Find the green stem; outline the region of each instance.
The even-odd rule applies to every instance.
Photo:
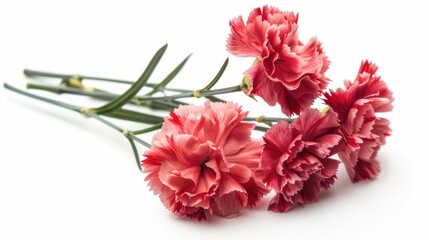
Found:
[[[23,73],[27,76],[30,77],[46,77],[62,79],[69,79],[77,75],[65,74],[62,74],[45,72],[27,69],[24,69]],[[116,83],[129,84],[133,84],[134,82],[135,81],[124,80],[114,79],[110,78],[98,77],[83,75],[78,75],[80,79],[102,81]],[[190,90],[171,88],[167,88],[163,87],[162,90],[170,91],[175,92],[187,92]],[[156,88],[159,84],[160,83],[147,83],[145,86],[152,88]]]
[[[206,96],[204,97],[212,102],[221,102],[225,103],[228,102],[220,98],[213,96]]]
[[[82,108],[71,104],[69,104],[62,102],[57,101],[47,98],[36,95],[16,88],[6,83],[4,83],[4,87],[7,89],[25,96],[40,100],[51,104],[65,108],[76,112],[80,112],[81,109]]]
[[[103,115],[115,118],[131,121],[149,124],[156,124],[164,122],[164,118],[159,116],[144,113],[125,109],[117,109],[117,110],[110,112],[102,113],[98,115]]]
[[[116,125],[95,113],[93,112],[86,112],[85,114],[103,123],[119,132],[124,133],[125,131],[125,130]],[[126,137],[129,137],[139,143],[148,148],[151,148],[151,145],[145,141],[135,136],[130,132],[127,133]]]
[[[12,86],[6,83],[4,83],[4,87],[7,89],[22,95],[39,100],[45,102],[76,112],[80,113],[82,108],[82,107],[77,106],[57,101],[47,98],[43,97],[27,92],[23,91]],[[125,133],[125,130],[116,125],[109,121],[101,117],[97,114],[89,111],[90,112],[85,112],[86,115],[91,117],[99,121],[121,133]],[[139,138],[134,135],[133,133],[127,132],[126,137],[131,139],[139,143],[148,148],[152,147],[151,146],[150,144]]]
[[[64,108],[80,113],[83,108],[78,106],[69,104],[62,102],[57,101],[47,98],[43,97],[27,92],[23,91],[12,86],[6,83],[4,83],[4,87],[7,89],[25,96],[39,100],[45,102]],[[124,132],[124,129],[121,128],[109,121],[101,117],[97,114],[92,112],[86,112],[85,114],[92,117],[97,120],[103,123],[120,132]],[[150,144],[140,139],[139,139],[132,134],[130,134],[131,138],[132,138],[143,145],[150,148]]]
[[[112,99],[118,96],[118,95],[106,92],[92,91],[87,91],[77,88],[70,87],[64,86],[50,86],[35,84],[29,83],[26,85],[27,89],[34,89],[47,91],[59,94],[64,94],[62,93],[80,95],[106,99]]]
[[[243,120],[246,121],[255,121],[259,123],[263,123],[269,126],[270,127],[272,126],[273,122],[284,121],[291,123],[295,120],[297,119],[293,118],[285,118],[267,117],[261,116],[256,118],[254,117],[247,117]],[[265,132],[271,128],[269,128],[261,126],[255,126],[254,130],[261,131]]]
[[[24,74],[29,77],[38,77],[36,76],[64,79],[69,79],[75,76],[70,74],[62,74],[45,72],[32,70],[28,69],[24,69]],[[220,89],[207,91],[201,91],[202,96],[211,96],[219,94],[234,92],[241,91],[241,86],[235,86],[233,87]],[[103,81],[116,83],[133,84],[133,81],[125,80],[121,80],[109,78],[98,77],[83,75],[78,75],[80,79],[93,80]],[[180,94],[171,96],[173,100],[174,99],[190,97],[193,97],[194,92],[185,89],[167,88],[162,88],[163,90],[175,92],[184,93],[183,97]],[[157,87],[160,84],[151,83],[147,83],[145,86],[153,88]],[[159,97],[159,99],[163,97]]]
[[[281,120],[285,121],[289,123],[293,123],[292,122],[297,119],[295,118],[283,118],[269,117],[265,117],[261,116],[263,117],[247,117],[243,120],[248,121],[266,122],[264,121],[272,122],[277,122]]]
[[[136,98],[142,101],[151,100],[171,100],[183,98],[195,97],[195,92],[191,91],[187,92],[168,96],[156,97],[152,97],[142,96]],[[230,87],[212,90],[205,91],[201,91],[199,92],[200,96],[198,97],[203,97],[229,93],[242,91],[240,84],[236,86]]]
[[[38,71],[28,69],[24,69],[23,73],[27,76],[30,77],[35,77],[37,76],[54,78],[67,79],[71,78],[76,75],[64,74],[53,73]],[[97,77],[82,75],[78,75],[80,79],[95,80],[109,82],[118,83],[129,84],[133,84],[134,82],[132,81],[107,78]]]
[[[132,148],[134,157],[135,157],[136,163],[140,171],[142,171],[139,155],[136,147],[134,141],[135,141],[150,149],[151,145],[145,141],[135,136],[132,132],[126,131],[123,129],[101,117],[97,114],[93,112],[87,112],[86,114],[91,117],[94,118],[110,127],[120,132],[126,137],[130,144]]]
[[[170,111],[176,108],[180,105],[186,105],[187,103],[182,102],[173,100],[171,101],[151,100],[153,101],[146,101],[140,104],[147,107],[155,109],[162,109]]]
[[[131,138],[127,136],[125,137],[128,139],[133,151],[134,156],[138,167],[140,171],[143,171],[140,163],[140,158],[135,144],[132,138]]]
[[[27,84],[27,88],[43,90],[58,93],[58,92],[63,93],[74,94],[88,96],[103,98],[113,98],[119,96],[111,93],[103,92],[94,92],[84,91],[80,89],[62,86],[44,86],[33,84]],[[163,102],[184,98],[195,97],[193,91],[189,91],[181,93],[175,95],[155,97],[149,96],[138,96],[133,99],[143,102],[148,101],[165,101]],[[200,92],[201,97],[210,97],[214,95],[223,94],[241,91],[241,87],[238,85],[236,86],[230,87],[212,90],[204,91]],[[182,102],[178,104],[183,104]]]
[[[119,95],[104,91],[89,91],[71,87],[63,86],[51,86],[35,84],[27,83],[27,89],[34,89],[47,91],[52,92],[58,94],[70,94],[86,96],[98,98],[98,99],[109,100],[116,98]],[[153,109],[162,110],[167,110],[169,111],[175,108],[179,105],[185,103],[178,101],[165,101],[161,100],[143,101],[138,100],[137,102],[135,99],[129,102],[138,105],[142,105]]]
[[[141,134],[146,133],[157,130],[162,128],[163,124],[164,123],[161,123],[154,125],[151,127],[146,128],[141,130],[131,131],[132,134],[137,135]]]
[[[183,93],[184,92],[188,92],[190,91],[186,89],[170,88],[164,87],[160,90],[175,92]],[[154,88],[159,85],[156,83],[148,83],[147,82],[146,87]]]
[[[259,131],[265,132],[269,130],[270,128],[259,126],[255,126],[254,130]]]

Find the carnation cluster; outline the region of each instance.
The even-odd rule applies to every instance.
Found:
[[[344,167],[353,183],[376,178],[381,169],[377,155],[391,133],[390,121],[379,114],[392,111],[393,96],[387,85],[377,73],[378,66],[368,60],[363,60],[354,79],[344,81],[344,88],[328,89],[331,80],[326,74],[331,63],[318,38],[313,37],[307,41],[300,39],[299,32],[298,14],[270,6],[252,9],[245,22],[241,16],[230,20],[230,34],[226,38],[226,50],[235,57],[249,57],[255,59],[247,69],[239,69],[237,80],[232,87],[214,89],[228,64],[228,58],[216,75],[204,88],[195,90],[168,88],[168,84],[174,79],[188,60],[188,56],[160,82],[152,83],[149,79],[167,48],[166,44],[156,52],[139,78],[135,81],[119,80],[86,76],[49,73],[25,69],[24,74],[28,77],[42,77],[57,78],[61,80],[59,85],[28,84],[27,89],[42,90],[58,94],[74,94],[93,97],[107,102],[99,107],[78,106],[34,94],[5,83],[4,87],[14,92],[70,110],[105,124],[127,138],[132,148],[138,167],[144,174],[150,188],[168,210],[179,216],[201,220],[205,220],[214,215],[230,218],[239,216],[243,209],[256,207],[265,196],[271,196],[267,209],[281,214],[301,205],[317,202],[319,193],[330,189],[337,180],[338,168]],[[280,118],[252,117],[259,113],[246,110],[238,103],[221,98],[224,93],[244,94],[267,103],[267,107],[279,108]],[[117,93],[87,85],[87,79],[131,85],[124,93]],[[144,124],[140,130],[129,130],[116,124],[111,119],[120,119]],[[129,105],[164,111],[162,116],[123,107]],[[207,99],[202,106],[179,100],[183,98],[203,98]],[[156,131],[150,144],[137,136],[146,134]],[[136,142],[148,149],[143,153],[138,152]],[[263,131],[263,137],[255,138],[252,131]],[[320,99],[322,106],[315,106],[315,99]],[[145,89],[150,89],[143,94],[139,93]]]
[[[267,130],[263,139],[251,139],[254,124],[243,121],[247,114],[235,103],[206,103],[201,107],[192,105],[182,106],[173,111],[166,118],[161,131],[154,137],[151,149],[146,152],[142,164],[151,188],[169,210],[177,214],[201,220],[213,214],[225,217],[236,217],[243,208],[252,208],[265,195],[271,191],[275,192],[267,209],[276,212],[286,212],[295,206],[316,202],[320,191],[329,188],[335,183],[337,170],[343,164],[353,182],[375,178],[381,169],[376,155],[391,131],[388,119],[377,116],[378,112],[392,111],[392,93],[377,74],[377,65],[367,60],[362,62],[356,78],[352,81],[345,81],[343,89],[327,90],[330,80],[325,74],[330,64],[319,40],[315,36],[306,42],[300,40],[298,33],[298,14],[282,11],[274,7],[265,6],[251,11],[245,24],[241,16],[230,21],[231,32],[227,40],[227,51],[239,57],[255,57],[254,64],[244,71],[243,85],[245,94],[258,96],[270,105],[280,105],[285,117],[298,116],[294,119],[280,120]],[[311,107],[316,98],[321,98],[328,107],[329,111],[320,111]]]

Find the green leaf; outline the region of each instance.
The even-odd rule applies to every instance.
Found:
[[[164,122],[164,118],[162,117],[152,115],[125,109],[117,109],[114,111],[102,113],[102,115],[115,118],[126,120],[143,123],[152,124],[156,124]]]
[[[148,100],[142,101],[137,99],[135,103],[138,105],[147,107],[152,109],[159,110],[171,111],[176,108],[181,104],[184,105],[185,103],[180,102],[176,101],[172,101],[152,100]]]
[[[164,123],[161,123],[154,125],[150,127],[144,129],[133,131],[131,131],[132,134],[137,135],[141,134],[146,133],[157,130],[162,128],[163,124]]]
[[[212,102],[221,102],[225,103],[226,101],[217,97],[213,96],[206,96],[204,97],[208,99]]]
[[[138,167],[141,172],[142,170],[142,168],[141,167],[139,155],[135,144],[132,138],[131,138],[127,136],[126,138],[128,139],[132,148],[135,159]]]
[[[261,126],[255,126],[254,130],[259,131],[265,132],[269,130],[270,128],[265,127]]]
[[[151,96],[162,89],[163,88],[174,79],[184,66],[190,57],[192,55],[188,55],[170,74],[160,83],[156,85],[153,89],[153,90],[146,94],[146,96]]]
[[[219,80],[223,74],[228,64],[229,60],[227,57],[222,66],[212,81],[205,87],[201,90],[199,91],[207,91],[211,89]]]
[[[157,65],[161,59],[167,48],[167,44],[158,50],[151,60],[143,73],[140,77],[126,92],[114,99],[108,103],[98,108],[93,109],[94,112],[99,114],[111,112],[116,110],[120,108],[136,96],[136,95],[140,90],[147,82]]]

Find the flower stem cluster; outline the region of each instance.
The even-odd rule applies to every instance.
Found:
[[[25,76],[56,78],[60,80],[58,85],[28,83],[27,89],[47,91],[57,94],[72,94],[91,97],[106,101],[99,107],[78,106],[44,97],[4,84],[5,88],[23,95],[71,110],[98,121],[121,133],[130,143],[139,168],[146,176],[150,188],[168,210],[178,215],[203,220],[215,215],[228,218],[238,216],[243,209],[255,207],[261,199],[271,191],[275,193],[269,204],[268,209],[275,212],[285,212],[296,206],[316,202],[320,191],[329,189],[335,182],[338,168],[343,162],[352,182],[375,178],[381,169],[376,155],[391,133],[389,120],[377,114],[392,111],[392,93],[376,72],[379,67],[367,60],[363,61],[354,81],[346,81],[343,89],[327,90],[330,80],[325,74],[330,64],[321,42],[315,37],[303,42],[299,37],[298,14],[287,12],[271,6],[264,6],[251,11],[246,22],[240,16],[230,21],[231,32],[227,39],[227,51],[239,57],[251,57],[256,59],[248,69],[243,71],[244,77],[227,88],[215,88],[228,65],[228,57],[208,85],[196,90],[169,88],[168,84],[177,76],[188,60],[188,56],[159,83],[148,82],[166,50],[167,44],[156,52],[139,78],[135,81],[121,80],[80,75],[57,74],[24,69]],[[280,118],[266,117],[260,113],[253,117],[237,103],[222,99],[218,96],[227,93],[238,93],[261,99],[272,106],[279,105],[284,117]],[[86,85],[91,80],[130,85],[127,90],[120,94]],[[111,118],[143,123],[142,129],[132,130],[123,128],[112,122]],[[165,111],[163,116],[125,108],[129,105]],[[180,99],[207,98],[203,106],[198,106]],[[150,144],[139,138],[138,134],[146,134],[156,131]],[[320,110],[311,107],[316,98],[322,99],[326,105]],[[255,130],[264,132],[263,138],[253,138],[251,133]],[[148,149],[142,155],[137,151],[136,142]]]

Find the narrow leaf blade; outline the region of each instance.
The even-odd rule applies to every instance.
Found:
[[[153,89],[153,90],[146,94],[146,96],[151,96],[162,89],[163,88],[172,81],[181,70],[184,66],[190,57],[192,55],[188,55],[170,74],[160,83],[156,85]]]
[[[125,109],[117,109],[114,111],[108,112],[101,114],[110,117],[126,120],[131,121],[150,124],[156,124],[164,122],[164,118],[162,117],[152,115]]]
[[[226,59],[216,75],[213,79],[207,86],[202,89],[202,91],[207,91],[211,89],[219,80],[223,74],[226,69],[227,66],[229,61],[229,58],[226,58]]]
[[[151,60],[143,73],[137,81],[133,84],[131,86],[126,92],[119,96],[114,99],[108,103],[98,108],[93,109],[94,112],[100,114],[109,112],[114,111],[120,108],[128,102],[134,97],[147,82],[166,50],[167,44],[158,50]]]
[[[142,166],[141,168],[140,160],[136,145],[135,144],[133,140],[129,137],[126,138],[128,139],[133,151],[133,154],[135,158],[137,165],[140,171],[142,171]]]

